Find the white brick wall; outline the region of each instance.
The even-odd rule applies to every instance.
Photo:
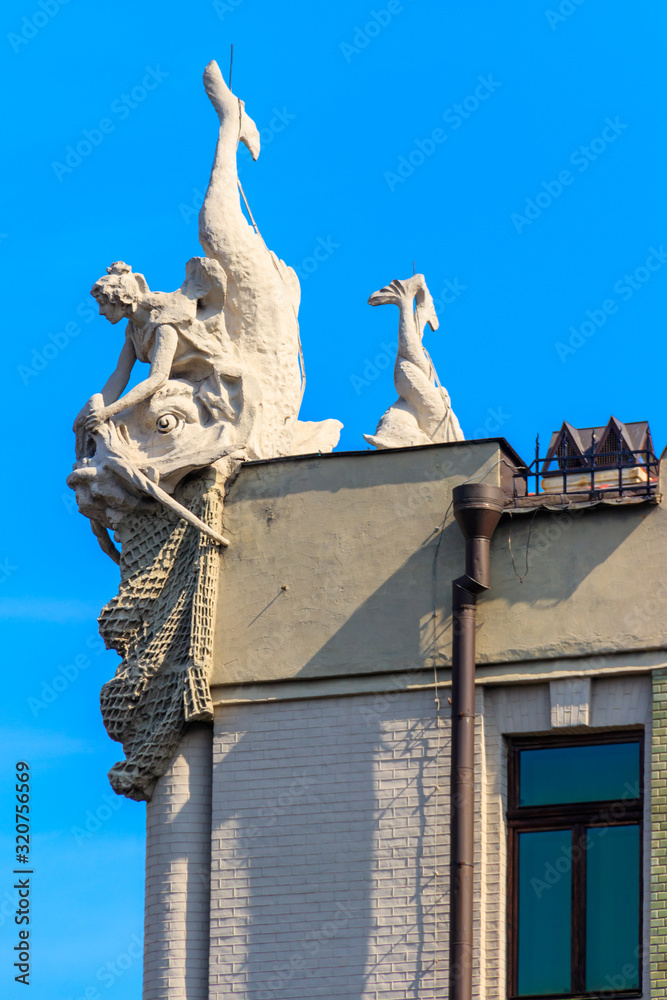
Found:
[[[214,734],[210,1000],[237,997],[241,1000],[399,1000],[448,996],[449,847],[449,709],[445,691],[441,691],[440,763],[436,766],[438,735],[433,691],[391,693],[219,707]],[[551,731],[549,684],[477,689],[475,937],[474,996],[480,1000],[500,1000],[506,996],[506,842],[507,748],[502,734]],[[628,725],[647,722],[649,679],[627,677],[593,683],[590,714],[600,725]],[[436,769],[440,790],[436,807]]]
[[[448,858],[446,853],[449,722],[441,730],[439,851],[437,896],[435,888],[435,795],[437,730],[433,692],[394,694],[225,707],[220,710],[215,723],[211,951],[211,1000],[235,996],[248,1000],[300,1000],[337,997],[370,1000],[404,1000],[408,997],[433,996],[434,904],[438,900],[440,920],[447,919]],[[437,997],[447,996],[447,939],[441,934]]]
[[[211,817],[211,726],[200,724],[189,728],[169,769],[158,782],[153,796],[147,807],[146,885],[143,1000],[208,1000],[208,980]]]
[[[483,999],[505,997],[506,968],[505,963],[506,905],[505,890],[507,871],[505,818],[507,778],[507,748],[495,719],[493,702],[487,690],[478,687],[476,694],[476,801],[475,898],[484,914],[479,920],[479,932],[475,926],[475,952],[478,961],[482,955],[478,995]]]

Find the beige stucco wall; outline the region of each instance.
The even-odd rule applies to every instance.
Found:
[[[388,452],[304,458],[246,465],[231,488],[225,507],[225,531],[232,543],[223,556],[216,632],[214,686],[233,686],[299,679],[347,678],[398,671],[415,673],[450,663],[450,582],[463,572],[464,543],[451,511],[452,487],[469,480],[499,483],[509,472],[500,444],[488,441]],[[479,664],[518,664],[642,650],[663,650],[667,590],[659,578],[667,557],[667,512],[659,505],[637,505],[504,516],[492,542],[492,587],[479,603],[478,660]]]

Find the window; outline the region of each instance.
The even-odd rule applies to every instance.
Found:
[[[608,465],[616,466],[620,463],[621,457],[621,441],[615,430],[611,428],[603,442],[595,459],[595,464],[599,466]]]
[[[558,465],[560,470],[572,468],[581,468],[583,464],[581,455],[572,442],[568,434],[563,434],[557,447],[556,454],[558,461]]]
[[[636,731],[590,736],[516,739],[510,749],[508,826],[509,832],[509,915],[508,923],[509,991],[511,997],[638,996],[641,992],[642,815],[643,785],[642,774],[643,736]]]
[[[616,467],[621,464],[633,464],[634,459],[626,444],[614,429],[610,428],[594,460],[595,466],[612,466]]]

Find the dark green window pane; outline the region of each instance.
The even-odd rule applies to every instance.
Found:
[[[639,798],[640,746],[639,742],[563,747],[520,751],[520,782],[519,805],[524,806],[619,799]]]
[[[570,992],[571,968],[571,870],[572,830],[519,833],[518,950],[518,991],[520,995],[540,995]]]
[[[588,830],[586,869],[586,990],[610,991],[636,989],[639,984],[639,908],[640,854],[639,825],[593,828]]]

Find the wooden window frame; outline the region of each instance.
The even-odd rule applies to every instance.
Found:
[[[644,895],[643,860],[644,728],[628,729],[621,731],[508,738],[508,798],[507,821],[508,847],[508,904],[507,921],[508,997],[512,1000],[570,1000],[577,997],[587,998],[612,997],[616,1000],[642,996],[643,899]],[[638,987],[624,990],[609,989],[585,992],[586,920],[586,851],[581,851],[581,857],[572,858],[571,975],[572,993],[530,995],[518,993],[518,834],[525,832],[541,832],[571,828],[573,832],[573,847],[589,827],[639,825],[639,926]],[[639,797],[635,799],[598,800],[594,802],[521,807],[519,803],[519,751],[593,745],[603,745],[628,742],[639,743]]]

